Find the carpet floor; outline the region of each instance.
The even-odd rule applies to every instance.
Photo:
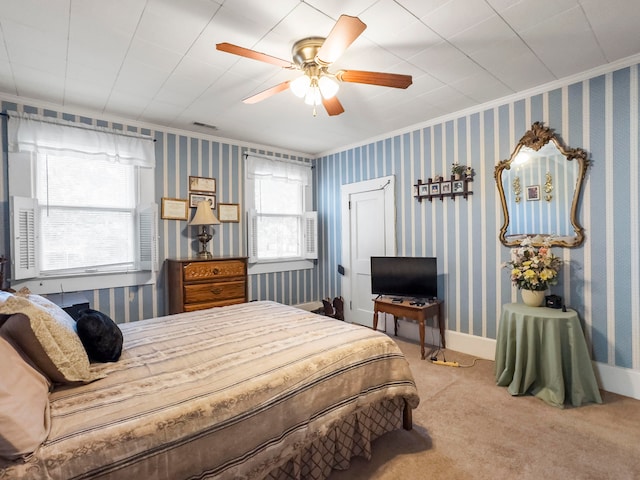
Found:
[[[603,403],[561,408],[551,406],[532,396],[511,396],[504,387],[495,386],[494,361],[478,359],[445,349],[446,360],[460,362],[461,368],[436,365],[420,359],[419,346],[409,341],[394,338],[405,354],[411,366],[421,399],[420,405],[413,412],[413,430],[390,432],[373,443],[373,457],[370,461],[360,458],[353,459],[349,470],[333,472],[329,480],[379,479],[384,480],[411,479],[458,480],[542,479],[549,480],[631,480],[640,479],[640,401],[608,392],[602,391]]]

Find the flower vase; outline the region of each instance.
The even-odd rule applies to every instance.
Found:
[[[543,305],[545,297],[545,291],[537,291],[522,289],[521,292],[522,299],[525,304],[532,307],[539,307]]]

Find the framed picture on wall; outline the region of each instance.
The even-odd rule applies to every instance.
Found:
[[[450,194],[451,192],[452,184],[451,186],[451,181],[446,181],[441,183],[441,188],[440,190],[441,194]]]
[[[419,193],[418,191],[419,196],[428,196],[430,192],[429,188],[429,184],[420,184],[419,187]]]
[[[526,197],[527,201],[536,201],[540,199],[540,186],[538,185],[531,185],[526,187]]]
[[[439,195],[440,193],[440,183],[431,183],[433,184],[429,184],[430,188],[429,193],[431,195]]]
[[[189,176],[189,192],[216,193],[216,182],[215,178],[202,177],[194,176]]]
[[[240,213],[239,204],[223,203],[218,203],[218,219],[222,222],[234,222],[236,223],[240,221]]]
[[[464,181],[460,180],[461,181],[453,181],[452,184],[452,192],[455,193],[463,193],[464,191]]]
[[[163,197],[161,203],[161,219],[180,220],[188,220],[188,204],[187,200],[182,199],[170,198]]]
[[[212,209],[216,209],[216,199],[215,195],[209,195],[201,193],[189,193],[189,203],[192,208],[195,208],[199,202],[204,201],[208,201],[210,204]]]

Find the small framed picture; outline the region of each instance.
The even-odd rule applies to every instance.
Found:
[[[445,181],[441,183],[441,187],[440,192],[442,194],[450,194],[451,192],[452,184],[451,186],[451,181]]]
[[[218,219],[222,222],[234,222],[236,223],[240,221],[240,213],[239,204],[223,203],[218,203]]]
[[[428,196],[430,191],[429,188],[429,184],[420,184],[419,187],[419,196]]]
[[[210,204],[212,209],[216,209],[216,199],[215,195],[210,195],[199,193],[189,193],[189,203],[192,208],[195,208],[199,202],[204,201],[208,201]]]
[[[215,178],[202,177],[194,176],[189,176],[189,191],[193,192],[212,193],[216,193],[216,182]]]
[[[526,197],[527,201],[536,201],[540,199],[540,186],[538,185],[531,185],[526,187]]]
[[[453,181],[452,184],[452,192],[455,193],[463,193],[464,191],[464,181]]]
[[[170,198],[163,197],[161,203],[161,219],[180,220],[188,220],[188,204],[187,200],[182,199]]]
[[[429,191],[430,195],[439,195],[440,193],[440,183],[433,183],[429,184],[430,189]]]

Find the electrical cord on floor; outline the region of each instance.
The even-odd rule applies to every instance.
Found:
[[[470,368],[474,366],[479,359],[478,358],[474,358],[472,363],[467,365],[460,364],[459,367],[464,368]]]
[[[448,362],[446,359],[445,353],[438,348],[430,357],[430,361],[435,364],[442,365],[464,368],[469,368],[474,367],[479,358],[474,358],[471,364],[461,364],[457,362]],[[438,354],[442,353],[442,361],[438,360]]]
[[[465,368],[469,368],[474,367],[479,358],[474,358],[471,364],[464,365],[457,362],[448,362],[446,359],[445,352],[441,348],[440,343],[440,339],[438,336],[438,345],[436,351],[432,352],[429,358],[432,363],[439,365],[445,365],[455,367]],[[432,345],[435,345],[435,330],[431,328]],[[438,360],[438,355],[442,354],[443,361]]]

